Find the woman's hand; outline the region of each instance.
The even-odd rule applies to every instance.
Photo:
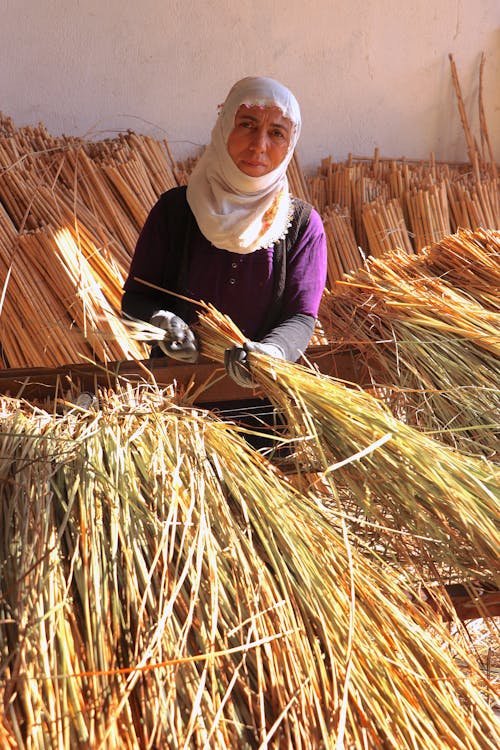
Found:
[[[284,353],[280,346],[252,341],[248,340],[241,346],[235,346],[230,349],[226,349],[224,360],[226,371],[230,378],[241,387],[250,388],[256,387],[252,377],[250,367],[248,360],[248,352],[254,352],[267,355],[279,359],[284,359]]]
[[[150,324],[165,330],[165,339],[159,342],[159,346],[166,355],[187,363],[196,363],[199,357],[199,352],[198,343],[194,333],[185,322],[182,318],[169,311],[159,310],[152,315],[150,319]]]

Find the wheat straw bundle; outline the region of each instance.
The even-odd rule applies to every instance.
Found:
[[[450,209],[451,224],[454,229],[465,228],[477,229],[481,227],[487,229],[497,229],[500,225],[500,195],[498,178],[493,179],[488,177],[474,182],[469,178],[462,177],[456,180],[447,182],[448,202]]]
[[[460,290],[467,296],[473,298],[486,309],[498,312],[500,308],[500,300],[498,291],[500,287],[500,231],[494,230],[479,229],[473,232],[469,230],[461,230],[455,234],[447,236],[440,242],[430,246],[421,254],[421,262],[428,274],[439,277],[449,285]]]
[[[427,188],[409,191],[406,195],[407,208],[409,219],[409,228],[414,239],[414,245],[417,252],[427,245],[438,241],[451,232],[448,205],[445,182],[438,185],[434,184]]]
[[[403,583],[373,555],[365,559],[341,522],[336,525],[314,497],[295,490],[227,425],[191,411],[172,409],[159,392],[101,394],[101,410],[96,413],[71,410],[62,418],[3,400],[0,513],[4,523],[0,546],[1,573],[0,622],[2,730],[19,748],[148,747],[238,748],[245,747],[413,749],[494,750],[495,721],[481,690],[487,690],[472,661],[423,606],[413,607]],[[472,675],[466,680],[451,656],[456,652],[467,660]]]
[[[137,221],[124,207],[122,201],[118,199],[112,186],[106,176],[103,166],[97,161],[89,157],[83,149],[69,151],[67,155],[74,173],[75,189],[74,195],[87,207],[91,210],[96,219],[96,223],[101,223],[114,238],[126,249],[130,258],[137,242],[138,231]],[[149,205],[145,201],[145,206]]]
[[[412,254],[413,250],[400,201],[396,198],[385,202],[378,199],[362,206],[362,217],[367,237],[368,245],[371,256],[378,257],[394,249],[403,249]],[[360,262],[356,268],[360,268]]]
[[[497,255],[479,252],[482,233],[478,233],[476,242],[466,241],[476,252],[467,258],[463,234],[443,241],[443,248],[449,247],[452,253],[440,253],[441,244],[419,257],[393,253],[367,263],[365,267],[336,285],[331,294],[323,297],[322,320],[326,335],[333,341],[352,344],[358,349],[376,383],[394,388],[400,395],[398,402],[410,421],[424,429],[438,431],[441,438],[471,451],[493,455],[497,449],[499,413],[498,365],[500,354],[498,296],[494,290],[499,267]],[[460,255],[457,248],[462,244],[465,252]],[[449,273],[445,270],[450,259]],[[438,269],[440,276],[432,275]],[[481,254],[484,262],[478,262]]]
[[[140,155],[140,158],[144,165],[152,188],[157,196],[169,189],[177,186],[178,183],[174,175],[175,162],[170,150],[169,143],[165,140],[158,140],[149,136],[129,131],[121,136],[126,140],[131,155]]]
[[[169,156],[161,146],[156,147],[147,139],[132,135],[94,144],[78,138],[52,138],[42,126],[17,130],[6,123],[6,137],[0,142],[0,264],[2,283],[2,302],[0,315],[1,343],[4,364],[13,367],[56,366],[78,361],[83,357],[102,361],[147,356],[144,347],[129,344],[118,321],[123,283],[139,231],[157,194],[154,187],[163,179],[173,182],[167,166]],[[96,329],[111,335],[107,338],[96,336]]]
[[[454,450],[395,418],[386,406],[367,392],[320,374],[300,365],[250,354],[256,382],[286,417],[303,465],[310,461],[325,479],[348,489],[349,495],[363,512],[393,531],[394,544],[403,543],[397,554],[410,559],[410,565],[418,567],[420,563],[405,548],[404,539],[397,536],[402,529],[418,542],[425,565],[432,559],[439,570],[450,567],[462,575],[482,575],[493,581],[499,582],[498,551],[500,543],[499,512],[499,478],[497,468],[492,464]],[[226,317],[211,311],[200,317],[200,336],[207,355],[220,361],[225,347],[243,341],[241,334]]]
[[[349,213],[346,209],[341,209],[338,205],[326,211],[322,218],[327,242],[327,287],[332,287],[336,280],[340,280],[346,274],[359,268],[362,263],[362,257],[358,249],[352,228]]]

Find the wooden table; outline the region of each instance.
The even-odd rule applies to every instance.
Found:
[[[157,358],[140,361],[127,360],[108,363],[104,366],[96,363],[72,363],[54,368],[43,367],[23,368],[12,368],[0,370],[0,394],[36,402],[68,397],[68,393],[75,395],[83,391],[97,392],[98,388],[115,388],[118,383],[137,383],[151,380],[151,375],[161,388],[174,383],[183,390],[189,387],[199,390],[194,403],[221,402],[254,398],[255,394],[251,389],[241,388],[225,374],[223,366],[208,360],[203,360],[196,364],[184,364],[170,358]],[[358,355],[355,350],[347,349],[333,354],[330,346],[315,346],[307,350],[307,360],[322,372],[352,382],[361,383],[364,376]]]

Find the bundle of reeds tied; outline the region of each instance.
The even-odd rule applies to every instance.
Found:
[[[361,549],[342,513],[330,514],[314,491],[300,492],[237,434],[235,428],[202,413],[173,406],[160,391],[140,388],[102,395],[98,412],[70,409],[60,418],[16,401],[2,401],[0,511],[4,526],[0,539],[0,675],[1,711],[0,732],[5,747],[69,749],[95,747],[145,748],[325,748],[494,750],[495,721],[488,703],[489,689],[472,656],[443,628],[424,604],[411,601],[404,574],[392,571],[373,550]],[[469,666],[467,680],[454,661],[456,655]]]
[[[149,209],[163,191],[176,185],[166,144],[131,132],[121,134],[114,139],[92,142],[82,138],[51,137],[43,127],[16,129],[5,117],[1,122],[3,136],[0,140],[0,276],[1,280],[0,337],[4,367],[58,366],[88,358],[101,362],[129,357],[145,357],[143,347],[124,348],[126,338],[118,320],[123,283],[138,236]],[[117,334],[106,342],[96,336],[104,329]]]
[[[144,347],[129,340],[119,318],[123,277],[113,258],[106,255],[82,225],[67,223],[63,229],[55,230],[53,226],[18,235],[13,239],[9,256],[0,256],[0,272],[4,280],[0,309],[0,338],[4,363],[12,367],[58,366],[86,358],[102,362],[134,357],[143,358],[147,355]],[[106,339],[101,335],[106,332],[113,335]]]
[[[369,259],[365,266],[336,284],[330,294],[325,295],[321,318],[327,338],[340,344],[353,344],[364,361],[372,383],[391,388],[393,402],[410,423],[438,434],[440,438],[471,452],[494,456],[498,450],[500,393],[498,387],[498,371],[500,352],[500,326],[498,290],[500,286],[500,232],[492,230],[461,231],[431,246],[418,256],[392,252],[378,259]]]

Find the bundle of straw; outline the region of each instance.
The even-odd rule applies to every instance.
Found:
[[[130,346],[118,320],[123,283],[138,236],[149,209],[163,191],[176,184],[169,162],[171,157],[162,143],[132,133],[122,134],[112,141],[89,142],[82,138],[54,138],[41,126],[16,130],[9,121],[3,127],[6,136],[0,142],[0,265],[3,286],[0,319],[0,336],[4,365],[14,367],[59,366],[85,358],[100,361],[147,357],[147,349],[138,345]],[[106,340],[96,335],[97,330],[114,334]]]
[[[469,230],[461,230],[455,234],[446,236],[442,241],[426,248],[420,258],[425,274],[438,277],[450,286],[459,290],[467,297],[471,298],[488,310],[500,312],[500,300],[498,292],[500,288],[500,231],[479,229],[473,232]]]
[[[356,244],[349,213],[346,209],[341,209],[338,205],[326,210],[322,217],[327,241],[327,288],[331,288],[337,280],[342,279],[346,273],[355,271],[362,263],[362,256]]]
[[[78,361],[83,357],[100,361],[113,361],[129,357],[144,358],[148,355],[145,347],[134,343],[127,337],[119,318],[123,278],[115,263],[107,261],[105,253],[99,251],[83,228],[69,226],[56,231],[51,228],[21,234],[15,242],[10,255],[4,256],[0,253],[0,268],[4,273],[3,305],[0,316],[0,337],[4,356],[10,367],[56,366]],[[102,334],[114,334],[106,339]]]
[[[375,555],[359,554],[343,522],[334,523],[316,497],[298,492],[227,425],[191,411],[173,409],[159,392],[101,394],[101,410],[95,413],[72,410],[60,418],[3,400],[0,514],[5,523],[0,543],[1,576],[0,625],[2,732],[21,748],[138,747],[256,747],[331,748],[494,750],[495,720],[482,692],[488,690],[472,658],[436,621],[424,605],[413,607],[401,579],[385,567]],[[471,676],[465,681],[452,656],[457,653],[467,662]]]
[[[369,393],[296,364],[251,353],[252,369],[257,383],[285,416],[304,465],[309,459],[327,481],[348,489],[349,496],[367,515],[391,530],[394,544],[403,543],[397,555],[411,566],[420,566],[399,536],[404,529],[424,553],[425,566],[432,560],[437,569],[453,569],[460,576],[478,575],[499,584],[498,549],[500,545],[500,531],[498,520],[499,475],[494,465],[452,449],[397,419],[384,404]],[[211,310],[200,317],[200,337],[208,355],[221,362],[225,347],[244,341],[241,333],[223,316]]]
[[[499,403],[498,364],[500,353],[498,298],[495,288],[500,271],[498,251],[483,249],[489,241],[492,248],[498,248],[498,233],[481,231],[477,233],[463,233],[446,239],[419,257],[394,252],[379,259],[370,259],[364,267],[337,284],[323,300],[322,321],[326,334],[331,341],[353,344],[363,357],[375,383],[398,389],[407,420],[423,429],[436,431],[442,439],[470,451],[493,455],[497,449]]]
[[[414,239],[414,245],[417,252],[426,246],[441,239],[451,231],[445,183],[438,185],[433,184],[429,188],[409,191],[406,196],[407,207],[409,219],[409,228]]]
[[[409,253],[414,252],[406,225],[400,201],[395,199],[385,202],[378,199],[362,206],[362,216],[367,237],[370,254],[375,257],[379,257],[385,253],[395,249],[403,249]],[[356,269],[360,267],[361,263],[357,263]]]

